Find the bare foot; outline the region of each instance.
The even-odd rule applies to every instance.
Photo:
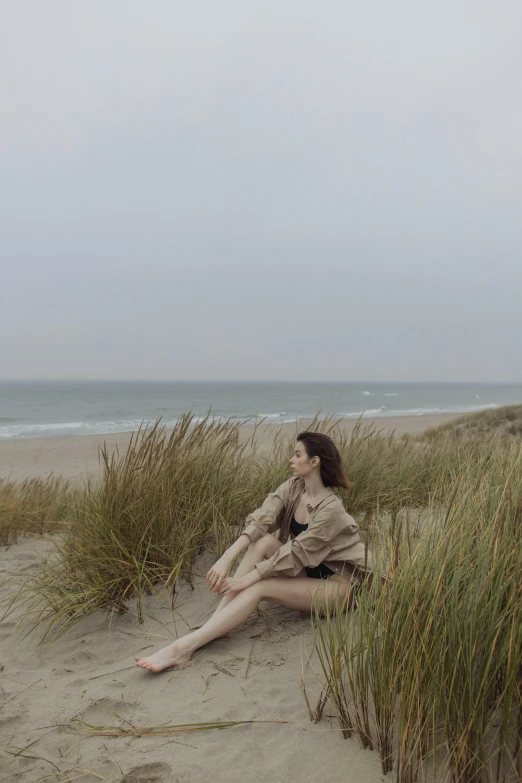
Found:
[[[183,665],[189,661],[192,654],[187,645],[181,638],[146,659],[136,655],[136,662],[138,666],[153,672],[158,672],[170,667]]]

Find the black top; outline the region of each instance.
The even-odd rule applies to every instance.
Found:
[[[319,566],[311,568],[306,566],[305,568],[307,576],[318,578],[326,578],[334,573],[332,570],[323,563],[322,562]],[[302,532],[308,528],[308,524],[301,524],[296,521],[293,515],[290,526],[290,532],[297,537]]]
[[[290,531],[294,536],[298,536],[302,532],[308,528],[308,524],[301,524],[296,521],[295,516],[293,516],[291,522],[290,527]]]

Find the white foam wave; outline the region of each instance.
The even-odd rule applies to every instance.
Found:
[[[156,420],[138,419],[88,422],[53,422],[42,424],[12,424],[0,426],[0,440],[20,438],[31,438],[82,435],[101,435],[136,431],[142,424],[142,429],[152,427]],[[498,408],[499,404],[492,403],[488,404],[454,407],[432,407],[390,410],[385,406],[362,410],[328,414],[335,419],[373,418],[386,417],[417,416],[436,414],[464,414],[482,410]],[[310,421],[314,419],[316,412],[292,415],[285,412],[265,414],[267,413],[256,414],[258,418],[265,418],[278,424],[288,424],[300,421]],[[215,415],[208,418],[204,416],[192,416],[191,424],[197,424],[207,419],[209,425],[214,421],[220,423],[232,419],[240,424],[245,423],[254,424],[256,416],[223,416]],[[169,428],[174,427],[179,418],[161,419],[160,425]],[[322,415],[319,420],[325,419],[328,415]]]
[[[495,403],[478,406],[466,406],[451,408],[426,408],[404,409],[390,410],[382,406],[376,409],[367,409],[363,411],[353,412],[346,412],[339,414],[339,417],[350,419],[362,416],[362,418],[376,418],[380,416],[389,417],[395,417],[416,416],[436,414],[463,414],[488,409],[498,408],[500,406]]]
[[[107,434],[137,430],[143,420],[128,420],[96,422],[53,422],[42,424],[22,424],[0,427],[0,439],[24,438],[96,434]],[[143,427],[153,426],[154,422],[144,420]],[[176,420],[170,423],[172,427]]]
[[[259,418],[263,418],[276,419],[286,415],[286,412],[281,412],[277,413],[258,413],[257,416]],[[245,418],[247,417],[242,417]]]

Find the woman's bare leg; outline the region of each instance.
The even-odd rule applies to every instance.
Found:
[[[174,665],[178,666],[188,662],[193,652],[207,642],[224,635],[247,619],[254,610],[259,602],[260,590],[254,585],[237,594],[220,612],[216,612],[201,628],[180,638],[149,658],[136,657],[137,666],[156,672]]]
[[[235,628],[248,618],[263,598],[285,606],[303,611],[311,610],[313,595],[317,590],[316,605],[320,608],[328,603],[332,609],[337,601],[344,601],[346,610],[351,603],[351,584],[342,578],[322,580],[297,577],[295,578],[271,578],[262,580],[240,592],[221,611],[216,613],[199,629],[177,640],[150,657],[144,658],[136,656],[136,664],[151,671],[157,672],[169,667],[182,665],[190,660],[192,653],[198,648]]]
[[[261,562],[265,558],[271,557],[282,545],[280,541],[270,534],[266,535],[249,545],[233,577],[241,577],[252,571],[257,563]],[[223,597],[211,617],[215,616],[221,610],[235,598],[238,593],[232,592],[228,595]]]

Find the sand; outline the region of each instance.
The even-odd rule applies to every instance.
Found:
[[[0,622],[0,781],[32,782],[47,774],[50,781],[70,780],[90,769],[81,780],[103,780],[117,783],[199,783],[209,777],[215,783],[283,782],[320,780],[324,783],[377,783],[382,780],[378,754],[364,751],[356,738],[344,739],[329,702],[319,723],[311,722],[301,688],[302,675],[309,700],[314,707],[321,692],[322,672],[314,647],[309,616],[262,600],[256,613],[231,633],[197,650],[189,664],[154,675],[133,665],[136,652],[147,654],[206,621],[221,598],[208,590],[204,575],[214,560],[206,553],[197,560],[194,590],[181,579],[173,610],[166,594],[145,598],[146,621],[140,627],[134,602],[128,613],[110,618],[102,612],[94,613],[51,644],[37,647],[34,639],[17,639],[15,616]],[[0,590],[3,597],[13,593],[21,579],[35,573],[41,556],[51,544],[43,539],[27,539],[0,551]],[[260,721],[222,729],[138,737],[85,736],[75,732],[82,727],[74,719],[95,726],[131,727],[209,721]]]
[[[98,448],[105,441],[111,452],[118,444],[119,450],[125,449],[131,437],[130,433],[102,436],[73,436],[50,438],[17,439],[0,441],[0,478],[9,478],[16,480],[36,476],[43,477],[52,473],[62,475],[72,481],[79,481],[86,473],[95,474],[99,471]],[[393,431],[397,437],[403,433],[418,433],[429,427],[438,425],[457,416],[457,414],[432,414],[423,416],[368,418],[363,419],[364,425],[370,422],[385,432]],[[258,427],[257,438],[260,448],[268,449],[276,431],[281,430],[284,437],[296,434],[296,424],[287,424],[278,426],[271,424],[263,424]],[[254,429],[249,424],[239,428],[241,442],[248,441]],[[340,426],[350,432],[356,424],[356,420],[343,420]],[[302,422],[298,430],[306,429],[306,422]]]
[[[196,562],[194,587],[180,579],[174,602],[164,593],[144,598],[145,622],[140,626],[134,601],[126,614],[111,616],[98,610],[55,641],[38,646],[34,636],[23,638],[17,625],[21,610],[5,618],[0,626],[0,782],[29,783],[36,781],[103,780],[114,783],[199,783],[210,776],[213,783],[271,783],[320,780],[324,783],[376,783],[383,780],[378,753],[363,750],[357,738],[344,739],[329,701],[319,722],[311,721],[301,687],[302,680],[309,700],[314,708],[324,685],[322,671],[314,645],[309,615],[264,601],[248,620],[226,636],[200,648],[187,665],[154,675],[135,666],[134,657],[139,651],[147,655],[207,620],[221,599],[209,591],[204,577],[215,558],[204,552]],[[77,479],[87,470],[95,471],[98,438],[73,437],[1,442],[2,474],[18,478],[55,472]],[[52,546],[52,537],[27,538],[12,546],[0,548],[0,595],[7,600],[36,570]],[[144,736],[107,737],[78,734],[83,722],[95,726],[127,727],[223,720],[250,722],[224,729]],[[397,433],[417,431],[449,417],[426,416],[377,421]],[[107,438],[109,444],[126,442],[126,435]]]

